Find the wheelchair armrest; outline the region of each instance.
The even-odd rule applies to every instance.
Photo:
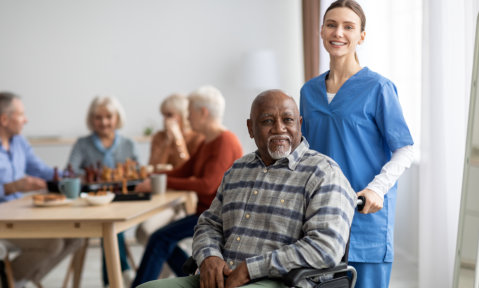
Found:
[[[318,277],[335,274],[341,272],[351,272],[352,276],[352,282],[355,283],[356,279],[356,271],[353,266],[349,266],[345,263],[341,263],[335,267],[322,269],[302,268],[294,269],[289,272],[282,278],[285,284],[289,287],[295,287],[302,280],[307,278]]]
[[[194,275],[198,267],[196,262],[193,257],[190,256],[185,262],[182,267],[183,272],[188,275]]]

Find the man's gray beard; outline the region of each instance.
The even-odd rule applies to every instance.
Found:
[[[282,146],[279,147],[281,147],[279,150],[275,151],[271,151],[268,145],[268,152],[271,158],[275,160],[279,160],[280,159],[285,158],[290,155],[291,151],[291,147],[290,145],[287,151],[283,151]]]

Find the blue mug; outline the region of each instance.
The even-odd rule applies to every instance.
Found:
[[[69,199],[75,199],[79,196],[81,188],[81,182],[80,178],[64,178],[59,181],[58,187],[61,193],[67,197]]]

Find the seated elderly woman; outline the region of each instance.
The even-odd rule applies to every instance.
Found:
[[[190,156],[194,154],[204,139],[203,135],[192,130],[188,118],[188,98],[181,94],[175,93],[163,100],[160,106],[160,113],[162,114],[164,123],[164,130],[157,132],[152,138],[149,164],[156,168],[155,170],[168,170],[167,165],[173,168],[177,168],[190,159]],[[182,211],[176,211],[173,207],[162,211],[141,224],[136,228],[136,238],[139,243],[146,245],[148,239],[153,232],[159,228],[176,219],[184,217],[185,213]]]
[[[193,236],[194,231],[199,215],[209,207],[216,194],[216,190],[219,186],[224,173],[229,169],[235,160],[242,156],[241,144],[236,136],[222,125],[225,101],[220,91],[213,86],[203,86],[193,92],[189,96],[189,120],[193,130],[204,135],[204,140],[194,155],[180,167],[172,171],[167,172],[167,188],[174,189],[195,191],[198,197],[198,203],[196,213],[171,223],[153,233],[148,241],[133,287],[147,281],[157,279],[163,265],[167,261],[177,276],[184,275],[181,266],[187,258],[186,253],[177,245],[180,240]],[[148,180],[136,187],[138,191],[151,191],[151,184]]]
[[[118,134],[117,130],[121,128],[125,122],[125,115],[124,110],[116,98],[110,97],[95,97],[91,103],[87,115],[87,127],[93,132],[89,135],[78,139],[74,145],[68,161],[75,173],[81,174],[83,169],[100,164],[114,169],[117,163],[124,163],[128,158],[137,162],[138,156],[135,143],[131,140]],[[124,237],[123,233],[119,233],[118,238],[121,266],[126,284],[130,284],[132,272],[127,261],[127,257]],[[106,271],[105,259],[103,254],[103,281],[105,286],[108,286],[108,279]]]
[[[162,114],[164,123],[164,130],[156,133],[152,138],[151,149],[149,164],[155,167],[159,164],[170,164],[174,168],[178,167],[189,159],[196,151],[203,140],[203,136],[192,130],[187,118],[188,114],[188,99],[184,96],[180,94],[172,94],[163,101],[160,106],[160,113]]]

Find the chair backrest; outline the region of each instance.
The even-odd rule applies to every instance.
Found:
[[[4,260],[7,256],[8,254],[8,250],[6,246],[3,242],[3,241],[0,240],[0,260]]]
[[[9,253],[12,248],[12,245],[11,245],[7,242],[3,240],[0,240],[0,287],[3,288],[13,288],[14,286],[13,272],[11,266],[9,258]]]

